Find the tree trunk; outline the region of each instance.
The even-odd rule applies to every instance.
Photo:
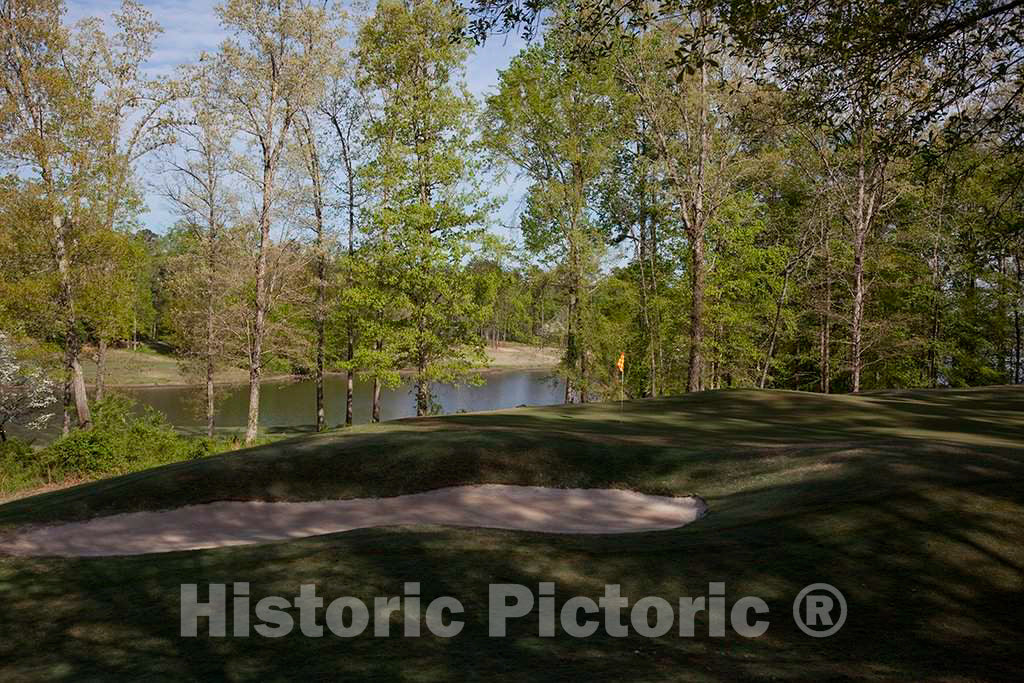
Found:
[[[216,350],[215,321],[214,294],[216,274],[216,253],[213,236],[216,224],[211,201],[210,228],[207,257],[207,290],[205,359],[206,381],[206,410],[207,436],[212,439],[215,431],[215,388],[214,381]]]
[[[830,392],[830,327],[829,314],[827,311],[821,316],[820,339],[820,367],[819,388],[822,393],[827,394]]]
[[[1014,309],[1015,347],[1015,355],[1014,384],[1021,384],[1024,379],[1022,364],[1022,335],[1021,302],[1024,297],[1024,274],[1021,267],[1021,259],[1019,255],[1014,255],[1017,284],[1017,303]]]
[[[790,276],[790,270],[788,267],[785,273],[783,286],[779,297],[776,302],[776,308],[769,343],[759,384],[759,389],[764,389],[765,387],[770,366],[773,359],[774,352],[777,339],[782,310],[785,304]]]
[[[327,113],[338,138],[341,159],[345,172],[346,194],[346,205],[348,228],[348,236],[347,245],[350,261],[354,256],[354,239],[356,202],[355,195],[355,171],[352,155],[353,151],[350,147],[350,139],[343,129],[337,112]],[[353,322],[350,318],[347,322],[347,350],[346,359],[348,364],[346,390],[345,425],[350,427],[353,423],[354,371],[352,364],[354,357],[355,335]],[[346,284],[351,286],[350,269],[346,275]]]
[[[831,340],[830,340],[832,308],[831,286],[832,278],[829,236],[824,221],[822,227],[822,241],[824,249],[824,264],[825,288],[824,295],[825,299],[821,316],[820,345],[819,388],[822,393],[828,394],[830,390],[831,361],[830,356]]]
[[[702,351],[704,335],[703,325],[705,282],[705,247],[704,242],[706,221],[705,192],[705,174],[709,159],[711,142],[709,124],[710,114],[707,93],[708,80],[706,63],[703,59],[706,54],[706,41],[707,16],[702,10],[700,14],[701,30],[701,56],[699,89],[700,105],[699,142],[700,146],[691,215],[688,221],[692,261],[691,276],[692,297],[691,318],[691,337],[687,386],[687,392],[702,391],[703,362]]]
[[[88,402],[84,377],[77,353],[76,352],[73,362],[74,388],[76,410],[79,428],[88,430],[91,426],[91,415]]]
[[[211,360],[208,360],[206,367],[206,409],[207,437],[213,438],[215,431],[215,396],[214,373],[214,366]]]
[[[1015,339],[1013,384],[1021,384],[1021,361],[1022,339],[1022,328],[1020,312],[1014,311],[1014,316]]]
[[[380,411],[381,383],[379,377],[375,375],[373,379],[372,398],[371,422],[376,423],[380,422]],[[375,345],[378,352],[382,349],[383,345],[382,341],[378,340]]]
[[[691,327],[687,387],[687,392],[696,392],[702,390],[702,376],[703,364],[702,349],[704,337],[703,318],[705,283],[705,262],[704,247],[702,231],[691,231],[691,286],[692,302],[690,318]]]
[[[373,407],[370,414],[370,422],[381,422],[381,379],[378,377],[374,377],[374,388]]]
[[[262,343],[254,330],[254,338],[250,345],[250,374],[247,428],[244,442],[248,445],[254,442],[258,434],[261,373],[261,364],[259,359],[262,352]],[[262,309],[257,309],[257,316],[262,316]],[[262,329],[262,320],[258,326]]]
[[[68,261],[66,240],[67,220],[63,215],[53,215],[53,224],[55,232],[55,253],[60,285],[58,303],[64,322],[64,376],[62,390],[63,417],[62,422],[62,435],[69,435],[71,428],[71,407],[74,388],[74,368],[77,363],[77,348],[76,327],[70,280],[70,266]]]
[[[319,250],[318,279],[316,322],[317,343],[316,354],[316,431],[320,432],[326,429],[325,407],[324,402],[325,330],[326,274],[326,256],[323,251],[322,236],[317,239],[321,242]]]
[[[348,331],[348,339],[347,356],[348,366],[346,384],[346,398],[345,421],[345,426],[352,426],[353,422],[354,373],[352,366],[354,355],[354,340],[351,325]],[[378,379],[375,378],[375,384]]]
[[[321,318],[317,324],[316,380],[316,432],[326,431],[326,421],[324,399],[324,368],[325,364],[324,357],[325,337],[324,322]]]
[[[854,290],[851,333],[851,357],[852,389],[853,393],[859,393],[861,386],[862,360],[862,331],[865,295],[864,286],[864,234],[858,226],[858,234],[855,239],[854,250]]]
[[[566,319],[565,342],[565,403],[572,403],[572,373],[575,369],[575,364],[578,352],[574,329],[575,323],[575,309],[577,309],[577,295],[575,295],[575,288],[569,287],[569,309]]]
[[[252,333],[250,344],[250,385],[247,426],[245,444],[254,443],[258,433],[260,406],[260,395],[262,371],[262,347],[265,330],[265,321],[267,301],[267,250],[269,246],[269,239],[272,181],[273,175],[272,168],[265,162],[263,174],[263,200],[260,221],[260,237],[256,269],[256,287]]]
[[[326,303],[327,273],[327,260],[323,214],[324,204],[321,167],[312,126],[307,116],[305,131],[309,171],[314,195],[317,265],[317,284],[314,321],[316,332],[316,432],[323,432],[326,428],[326,421],[324,399],[324,374]]]
[[[214,337],[212,317],[212,311],[208,310],[207,337],[206,362],[206,392],[205,390],[206,407],[207,437],[213,438],[215,430],[215,396],[214,373],[215,372],[213,347],[214,343]]]
[[[424,377],[426,366],[424,362],[420,361],[417,366],[417,376],[415,384],[416,402],[416,413],[417,417],[428,415],[430,410],[430,403],[429,398],[430,396],[428,383]]]
[[[854,280],[853,305],[851,327],[851,368],[853,393],[860,393],[863,365],[863,324],[867,290],[864,275],[864,268],[868,238],[881,196],[881,186],[884,170],[880,167],[867,168],[869,164],[863,134],[858,141],[859,162],[857,180],[857,204],[850,222],[853,230]]]
[[[345,423],[347,427],[353,425],[354,370],[352,364],[354,357],[355,335],[353,321],[349,319],[347,334],[347,358],[349,365],[346,388],[346,404]],[[348,242],[347,246],[350,260],[354,258],[355,199],[354,171],[350,166],[350,162],[346,156],[348,195]],[[377,417],[375,421],[379,421],[379,406],[377,406]]]
[[[653,327],[656,343],[655,349],[657,358],[655,376],[658,381],[651,394],[656,397],[663,391],[664,363],[664,346],[662,342],[662,317],[658,285],[658,246],[657,221],[652,220],[650,226],[651,237],[650,256],[650,263],[652,298],[654,316]]]
[[[103,400],[105,392],[105,369],[107,346],[107,341],[101,336],[98,340],[95,400],[99,401]]]
[[[930,334],[928,353],[928,367],[929,383],[932,388],[937,387],[938,367],[937,351],[940,328],[940,317],[941,311],[940,304],[941,282],[939,267],[938,243],[933,244],[933,251],[930,266],[932,270],[932,304]]]
[[[578,391],[580,403],[587,403],[588,399],[587,392],[588,388],[587,379],[587,373],[586,350],[585,345],[580,339],[580,333],[583,328],[582,319],[583,314],[582,310],[581,293],[583,289],[581,274],[578,268],[577,273],[577,281],[575,289],[577,293],[576,318],[576,333],[577,339],[576,343],[578,351],[579,359],[580,385]]]
[[[578,281],[575,274],[576,264],[574,243],[570,242],[570,254],[569,259],[570,267],[569,304],[567,316],[566,349],[564,362],[567,374],[565,384],[564,403],[568,404],[573,403],[573,393],[572,374],[576,368],[579,354],[576,325],[577,319],[577,310],[579,305],[577,285]]]

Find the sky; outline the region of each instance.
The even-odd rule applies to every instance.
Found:
[[[214,52],[225,37],[214,11],[215,2],[200,0],[141,0],[164,30],[156,42],[154,52],[146,67],[153,74],[171,75],[178,65],[194,61],[202,51]],[[479,98],[497,84],[499,70],[505,67],[524,45],[519,36],[495,36],[471,55],[466,67],[466,82],[471,92]],[[66,22],[70,24],[87,17],[100,17],[106,20],[120,7],[120,0],[67,0]],[[165,201],[154,190],[146,190],[147,213],[141,217],[142,226],[162,234],[176,219]],[[495,194],[508,198],[495,217],[496,223],[507,225],[513,221],[525,187],[511,176],[504,186],[494,188]],[[157,170],[143,163],[139,169],[147,186],[153,184]],[[493,231],[515,240],[516,231],[498,227]]]

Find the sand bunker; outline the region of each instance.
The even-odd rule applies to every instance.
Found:
[[[603,534],[675,529],[702,517],[707,507],[699,497],[661,497],[614,489],[562,489],[500,485],[448,487],[423,493],[386,498],[296,502],[218,502],[163,511],[127,513],[80,522],[25,529],[0,542],[0,552],[18,555],[105,556],[141,554],[271,542],[373,527],[400,525],[446,525],[574,534]]]

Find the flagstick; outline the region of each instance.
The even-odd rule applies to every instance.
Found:
[[[625,356],[624,352],[621,352],[616,366],[620,371],[620,423],[622,420],[623,405],[624,395],[624,378]]]
[[[622,418],[623,403],[624,397],[624,367],[620,372],[620,422]]]

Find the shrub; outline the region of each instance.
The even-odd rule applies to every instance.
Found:
[[[35,451],[31,444],[20,439],[11,437],[4,441],[0,442],[0,461],[4,468],[12,467],[17,468],[24,468],[29,467],[33,464]]]
[[[88,431],[75,431],[51,445],[44,453],[43,462],[50,476],[82,476],[96,474],[107,471],[118,471],[121,459],[117,456],[107,435],[89,429]]]
[[[0,442],[0,497],[51,483],[74,479],[90,479],[127,473],[182,460],[194,459],[234,450],[242,446],[240,436],[211,438],[201,437],[188,438],[178,434],[161,413],[150,407],[140,409],[136,402],[125,396],[113,395],[92,405],[93,427],[88,430],[77,430],[41,449],[16,439]],[[268,443],[269,439],[262,439],[256,443]]]
[[[38,483],[40,478],[38,463],[38,454],[31,444],[16,438],[9,438],[0,443],[0,495],[5,496],[24,488],[28,488]]]
[[[92,429],[76,431],[50,445],[44,452],[42,461],[49,477],[86,477],[104,474],[120,474],[150,466],[201,456],[203,449],[179,436],[161,413],[149,407],[139,414],[134,401],[124,396],[114,395],[94,404],[92,413],[93,423]]]

